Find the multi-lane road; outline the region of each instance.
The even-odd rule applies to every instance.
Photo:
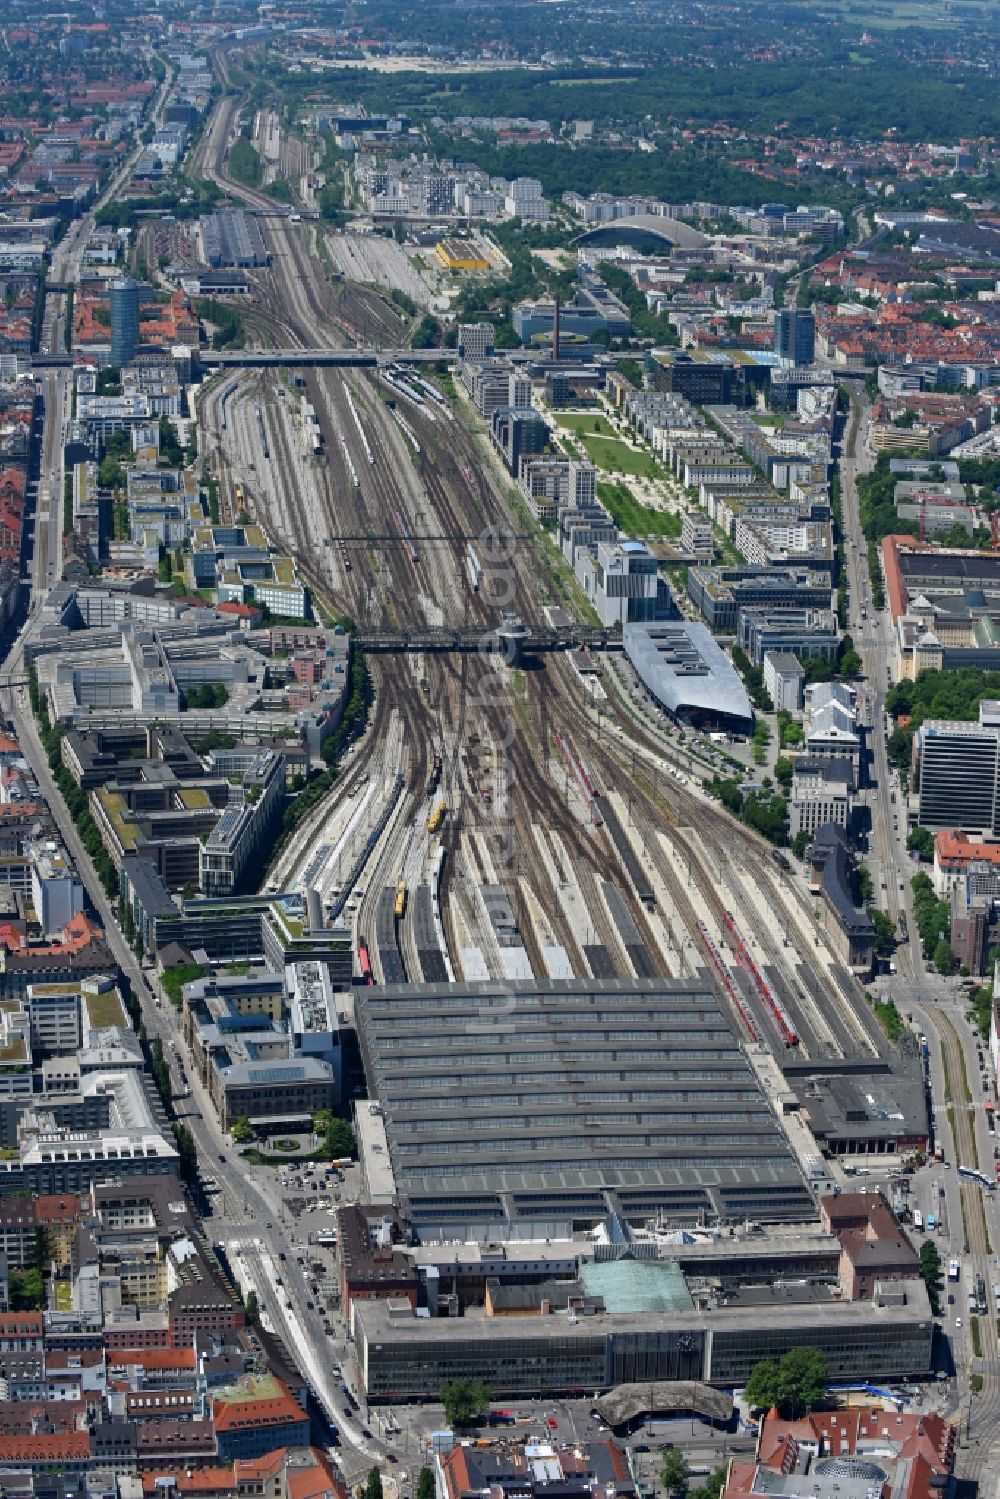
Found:
[[[865,443],[870,409],[862,391],[852,392],[852,407],[840,465],[846,566],[852,633],[864,666],[863,701],[871,759],[864,796],[870,815],[869,858],[875,903],[888,912],[896,926],[903,915],[909,938],[895,952],[895,972],[877,982],[881,994],[894,1000],[905,1021],[927,1038],[929,1079],[935,1137],[943,1149],[944,1163],[931,1162],[914,1176],[912,1202],[925,1221],[931,1212],[939,1225],[933,1236],[944,1262],[957,1257],[961,1266],[959,1282],[944,1287],[942,1326],[951,1343],[957,1375],[952,1411],[963,1419],[957,1468],[962,1477],[976,1482],[1000,1465],[1000,1344],[993,1286],[1000,1285],[1000,1194],[959,1179],[958,1167],[970,1167],[993,1179],[996,1136],[990,1134],[984,1102],[996,1092],[985,1047],[977,1042],[966,1016],[968,1008],[961,982],[927,971],[912,910],[910,880],[915,868],[906,848],[907,822],[903,791],[888,759],[883,713],[893,658],[893,623],[890,607],[874,608],[867,552],[859,516],[857,478],[873,466]],[[972,1318],[966,1298],[979,1274],[987,1287],[987,1315]]]

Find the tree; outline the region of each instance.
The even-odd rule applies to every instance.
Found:
[[[764,1359],[758,1361],[753,1367],[744,1389],[744,1398],[750,1409],[763,1409],[768,1410],[777,1403],[778,1383],[778,1366],[773,1360]]]
[[[674,1445],[661,1449],[660,1481],[669,1493],[675,1493],[684,1488],[689,1474],[688,1464],[682,1451]]]
[[[482,1381],[465,1378],[459,1378],[445,1382],[441,1389],[441,1400],[444,1407],[446,1421],[450,1427],[456,1428],[470,1425],[487,1409],[492,1398],[492,1391],[489,1385]]]
[[[806,829],[801,829],[795,836],[792,842],[792,851],[796,857],[802,858],[810,845],[812,840],[812,836]]]
[[[888,913],[872,906],[869,911],[875,931],[876,952],[881,956],[888,956],[895,950],[896,942],[896,935],[895,926]]]
[[[367,1479],[365,1489],[365,1499],[383,1499],[383,1486],[380,1472],[377,1466],[373,1466],[370,1470]]]
[[[45,1305],[43,1273],[39,1268],[33,1268],[22,1272],[10,1270],[8,1278],[8,1291],[11,1309],[15,1311],[41,1310]]]
[[[808,1347],[790,1349],[779,1362],[778,1405],[781,1412],[789,1417],[797,1417],[821,1404],[825,1396],[828,1373],[826,1356],[818,1350]]]
[[[727,1469],[725,1465],[713,1470],[703,1485],[688,1490],[688,1499],[719,1499],[726,1483]]]
[[[253,1136],[253,1132],[248,1119],[242,1116],[234,1120],[231,1130],[232,1140],[238,1144],[249,1143]]]
[[[313,1117],[313,1129],[315,1134],[322,1137],[321,1152],[329,1158],[339,1158],[353,1154],[356,1148],[354,1131],[348,1122],[338,1117],[329,1110],[320,1110]]]
[[[115,457],[108,455],[102,461],[98,470],[98,487],[104,489],[119,489],[125,484],[125,474],[122,465]]]
[[[944,975],[949,975],[954,973],[958,967],[958,963],[949,941],[943,936],[938,940],[933,953],[933,961],[938,972]]]
[[[195,1177],[197,1170],[197,1150],[193,1134],[186,1124],[175,1122],[173,1126],[176,1146],[178,1153],[181,1178],[189,1182]]]
[[[248,1321],[252,1325],[258,1325],[260,1318],[258,1300],[257,1295],[255,1290],[251,1289],[248,1293],[245,1302],[244,1310]]]
[[[435,348],[441,344],[441,328],[437,320],[426,314],[421,320],[411,338],[411,345],[415,350]]]
[[[769,1359],[759,1360],[751,1372],[744,1390],[744,1396],[750,1407],[768,1409],[775,1405],[784,1418],[796,1418],[819,1405],[824,1398],[827,1379],[827,1364],[825,1356],[812,1347],[797,1347],[787,1351],[778,1362]]]
[[[921,1246],[919,1255],[921,1275],[925,1282],[932,1313],[937,1314],[940,1309],[941,1269],[941,1259],[936,1244],[931,1240],[925,1240]]]
[[[417,1484],[416,1499],[434,1499],[436,1489],[434,1473],[430,1467],[425,1466],[421,1468]]]
[[[907,838],[907,849],[912,852],[917,852],[922,860],[931,861],[934,855],[934,835],[927,829],[916,825],[910,832]]]
[[[792,760],[787,757],[781,756],[776,760],[774,768],[774,776],[783,789],[787,793],[791,785],[794,769]]]

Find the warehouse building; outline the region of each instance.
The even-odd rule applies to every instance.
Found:
[[[250,268],[268,266],[270,259],[259,226],[254,218],[241,209],[222,209],[201,220],[201,235],[205,261],[214,269],[225,267]]]

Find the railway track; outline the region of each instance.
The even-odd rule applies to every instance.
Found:
[[[519,718],[502,671],[497,705],[479,705],[486,733],[499,744],[516,728],[506,762],[511,793],[509,829],[491,828],[492,839],[505,838],[513,849],[529,848],[532,824],[557,825],[579,870],[607,870],[607,849],[592,829],[585,828],[560,798],[547,765],[551,730],[563,722],[589,742],[594,723],[575,702],[576,684],[563,680],[561,667],[526,673],[528,703]],[[339,530],[380,533],[396,528],[400,516],[414,533],[419,515],[413,485],[401,482],[401,463],[413,465],[398,429],[365,376],[342,379],[325,371],[309,378],[331,466],[339,446],[334,427],[344,435],[361,481],[334,494],[332,484],[326,484],[326,502]],[[421,624],[431,601],[449,621],[495,623],[496,610],[466,588],[463,547],[458,542],[435,549],[388,544],[371,561],[377,584],[370,588],[356,566],[342,590],[354,618],[371,623],[398,623],[403,609],[418,609]],[[509,529],[509,514],[492,467],[482,465],[474,442],[456,421],[445,426],[429,412],[407,406],[407,419],[422,446],[416,476],[441,532],[460,536],[492,522]],[[336,343],[345,339],[343,296],[336,299],[307,256],[298,233],[280,221],[267,227],[286,273],[279,278],[277,265],[261,279],[275,307],[303,341],[315,341],[317,329]],[[745,830],[716,823],[710,808],[672,783],[650,791],[634,773],[634,793],[641,816],[653,820],[689,821],[715,835],[728,849],[737,838],[742,864],[754,874],[771,852],[753,847]],[[426,663],[427,697],[441,721],[465,724],[462,702],[470,685],[438,662]],[[510,602],[529,621],[537,609],[537,568],[532,552],[527,547],[512,556]],[[307,578],[318,575],[316,526],[289,500],[289,542]],[[629,775],[628,756],[607,742],[588,752],[604,785],[617,786]],[[342,392],[353,388],[376,462],[363,461]],[[679,912],[694,914],[654,839],[650,855]],[[652,953],[658,950],[631,888],[627,890],[629,909]],[[626,721],[620,724],[646,754],[660,754],[660,747]],[[559,924],[558,892],[550,891],[544,902],[554,923]],[[468,812],[479,825],[491,825],[480,805]],[[759,917],[746,908],[743,919],[758,933]],[[702,875],[699,886],[710,904],[716,895]],[[414,732],[428,732],[427,711],[414,723]],[[378,672],[381,691],[389,688],[388,673]],[[225,119],[213,133],[217,152]],[[774,946],[764,946],[769,958],[781,958]],[[561,939],[570,943],[571,935],[562,923]],[[815,1032],[825,1035],[817,1017]]]

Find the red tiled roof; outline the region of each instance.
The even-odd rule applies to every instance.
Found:
[[[971,840],[962,832],[951,829],[946,829],[938,832],[935,837],[935,862],[944,868],[953,867],[961,868],[971,861],[986,862],[995,865],[1000,865],[1000,843],[987,843]]]
[[[44,1329],[43,1314],[39,1311],[28,1311],[12,1312],[0,1312],[0,1338],[21,1337],[42,1337]]]
[[[139,1366],[148,1371],[182,1370],[195,1369],[195,1357],[193,1347],[167,1349],[162,1348],[118,1349],[108,1356],[109,1368],[116,1369],[126,1366]]]
[[[207,1467],[198,1469],[168,1470],[159,1470],[143,1473],[142,1478],[143,1494],[155,1495],[161,1492],[160,1480],[168,1481],[180,1495],[218,1495],[238,1493],[237,1477],[233,1468],[219,1467]]]
[[[217,1395],[213,1402],[214,1419],[217,1432],[228,1432],[289,1422],[306,1421],[305,1413],[283,1386],[280,1394],[274,1397],[258,1399],[251,1398],[230,1400]]]
[[[90,1456],[90,1434],[84,1431],[43,1434],[0,1436],[0,1464],[34,1463],[85,1462]]]
[[[36,1221],[41,1224],[46,1223],[72,1222],[80,1216],[81,1206],[79,1198],[69,1193],[69,1195],[44,1195],[35,1199],[35,1209]]]

